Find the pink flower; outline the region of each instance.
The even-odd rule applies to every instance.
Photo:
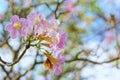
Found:
[[[110,30],[105,32],[105,36],[104,41],[107,43],[109,43],[113,41],[115,36],[115,34],[114,30]]]
[[[59,37],[60,33],[58,28],[59,24],[59,21],[57,20],[52,19],[52,20],[47,21],[49,22],[46,26],[46,33],[47,31],[46,36],[50,36],[48,37],[52,38],[52,42],[57,43],[59,42]]]
[[[52,51],[55,51],[55,52],[64,48],[64,43],[65,43],[65,41],[67,40],[67,34],[66,33],[64,33],[60,35],[60,33],[59,34],[58,33],[56,33],[56,38],[57,40],[55,41],[55,39],[53,40],[53,42],[51,42],[50,46]],[[54,33],[55,36],[55,33]],[[60,35],[60,36],[59,35]]]
[[[28,23],[26,19],[22,18],[18,19],[20,18],[16,15],[12,16],[10,20],[12,22],[6,26],[5,29],[6,31],[10,32],[10,35],[13,39],[17,37],[18,36],[26,36],[27,34],[26,30],[25,30],[27,26],[28,28]]]
[[[69,0],[67,0],[65,1],[65,5],[64,9],[69,12],[65,14],[67,15],[64,15],[64,21],[67,21],[71,16],[73,14],[77,12],[77,10],[73,2]]]
[[[64,63],[66,59],[65,57],[61,55],[63,53],[59,53],[56,58],[58,62],[57,64],[53,65],[53,69],[51,71],[52,74],[57,74],[58,76],[61,72],[62,73],[61,65],[64,64]]]
[[[39,13],[41,14],[32,13],[28,15],[27,18],[29,22],[33,25],[39,24],[41,21],[45,19],[43,15],[44,14]]]
[[[58,48],[61,48],[59,49],[64,48],[64,43],[67,39],[67,35],[68,34],[64,33],[60,36],[60,40],[58,44],[57,43]]]
[[[54,19],[49,19],[51,20],[44,20],[41,22],[43,29],[44,27],[44,31],[46,34],[46,36],[48,36],[52,38],[53,37],[54,37],[56,36],[52,34],[55,33],[60,33],[58,31],[59,21]]]
[[[73,2],[67,1],[66,0],[65,6],[66,10],[67,10],[72,13],[77,11],[76,10],[76,9]]]
[[[32,13],[27,16],[27,20],[29,21],[29,30],[32,31],[34,27],[34,32],[35,36],[37,34],[44,34],[45,30],[46,32],[45,26],[48,26],[48,23],[45,19],[42,13],[36,14],[37,13]]]

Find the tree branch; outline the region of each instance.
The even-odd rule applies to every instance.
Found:
[[[12,15],[14,15],[14,0],[10,0],[10,7]]]
[[[15,62],[11,63],[4,61],[0,56],[0,61],[4,64],[8,66],[12,66],[19,62],[26,52],[29,47],[30,46],[26,46],[25,50],[23,51],[19,58],[14,61]]]
[[[60,3],[59,0],[57,0],[57,5],[53,13],[55,14],[55,18],[57,19],[58,18],[57,13],[58,10],[62,3],[64,3],[65,0],[62,0]],[[60,15],[59,14],[59,16],[60,16]]]
[[[120,55],[119,57],[111,59],[111,60],[100,62],[95,61],[85,58],[77,58],[70,60],[66,61],[67,63],[75,61],[83,61],[88,62],[94,64],[100,64],[98,65],[102,64],[109,63],[116,61],[120,59]]]
[[[19,80],[22,76],[24,76],[30,71],[34,69],[37,63],[37,56],[39,55],[38,50],[34,59],[34,63],[23,73],[16,77],[15,80]]]
[[[10,75],[9,77],[9,72],[5,69],[4,65],[0,64],[0,65],[2,69],[5,73],[6,74],[6,78],[9,78],[7,79],[11,80]]]

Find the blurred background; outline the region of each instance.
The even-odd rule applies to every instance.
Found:
[[[60,28],[64,30],[68,35],[68,38],[66,42],[66,46],[63,54],[66,58],[66,61],[62,67],[63,72],[59,75],[51,75],[48,70],[44,69],[42,62],[46,60],[45,59],[43,55],[38,55],[36,58],[35,54],[37,51],[35,47],[30,47],[30,48],[24,56],[18,63],[14,65],[9,67],[5,65],[0,62],[0,80],[120,80],[120,46],[119,42],[120,42],[120,8],[120,0],[0,0],[0,57],[7,62],[13,62],[20,55],[24,48],[24,44],[22,43],[20,38],[13,39],[9,38],[9,34],[4,29],[5,25],[9,23],[10,19],[11,16],[15,14],[19,15],[21,17],[26,17],[29,13],[33,12],[37,12],[38,13],[42,12],[48,20],[50,17],[54,17],[60,21]],[[33,64],[35,59],[39,62]],[[15,78],[18,77],[20,78]]]

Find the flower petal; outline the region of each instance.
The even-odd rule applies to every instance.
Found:
[[[19,17],[16,15],[15,15],[11,17],[10,21],[13,23],[18,22],[19,21]]]
[[[63,33],[60,38],[60,41],[58,45],[57,44],[58,48],[62,49],[60,48],[64,48],[64,41],[67,40],[67,34],[65,33]]]
[[[12,28],[12,26],[14,25],[10,24],[6,26],[5,29],[5,30],[10,32]]]
[[[16,29],[12,29],[11,34],[10,32],[11,36],[10,34],[11,38],[13,38],[13,39],[17,37],[17,30]]]

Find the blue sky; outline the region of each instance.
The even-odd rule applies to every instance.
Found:
[[[8,7],[8,2],[5,0],[0,0],[0,14],[4,13]]]

